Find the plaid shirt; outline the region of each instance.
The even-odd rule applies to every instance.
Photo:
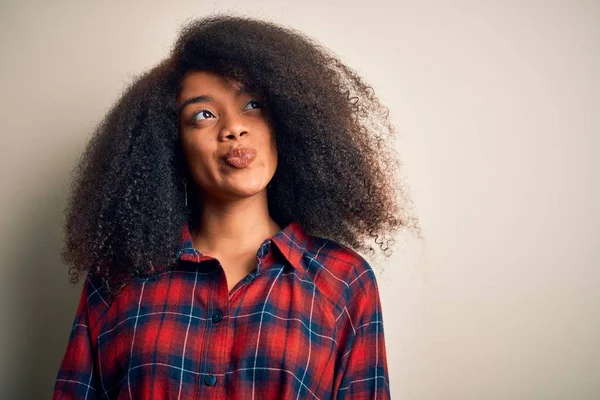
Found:
[[[258,266],[228,292],[224,271],[216,259],[202,254],[193,248],[188,225],[183,227],[177,267],[151,277],[137,278],[113,299],[103,287],[98,278],[90,275],[85,280],[68,342],[55,384],[53,399],[313,399],[390,399],[390,393],[381,305],[375,275],[369,264],[356,252],[331,240],[308,235],[296,221],[263,242],[257,252]]]

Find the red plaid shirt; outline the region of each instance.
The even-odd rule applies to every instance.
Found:
[[[258,266],[228,293],[225,273],[215,258],[203,255],[193,248],[188,226],[183,227],[177,267],[154,276],[135,279],[113,299],[103,287],[98,278],[90,275],[86,278],[64,356],[56,379],[54,399],[293,399],[390,399],[390,393],[381,305],[375,275],[369,264],[356,252],[331,240],[308,235],[295,221],[263,242],[257,253]]]

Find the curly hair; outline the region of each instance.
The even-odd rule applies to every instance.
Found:
[[[185,207],[183,179],[190,179],[180,144],[176,98],[184,75],[191,71],[209,71],[240,82],[267,103],[274,130],[279,162],[267,193],[270,216],[282,227],[295,220],[311,235],[327,238],[358,251],[375,251],[368,241],[372,237],[388,257],[390,241],[383,241],[384,235],[396,233],[401,227],[410,228],[420,237],[420,229],[405,186],[395,174],[402,167],[393,145],[394,129],[388,118],[389,110],[380,103],[372,88],[353,70],[317,41],[292,28],[248,17],[216,14],[184,24],[168,57],[132,81],[96,127],[72,175],[70,196],[66,207],[65,238],[62,257],[68,264],[72,282],[77,282],[81,273],[100,275],[108,290],[121,289],[131,279],[156,273],[175,264],[183,223],[193,224],[200,205],[192,198],[191,206]]]

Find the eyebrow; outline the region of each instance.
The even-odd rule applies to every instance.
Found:
[[[178,107],[177,111],[178,115],[187,105],[194,103],[198,103],[214,101],[212,97],[207,95],[199,95],[201,96],[197,96],[187,99]],[[246,87],[242,87],[240,88],[235,90],[235,96],[237,97],[241,95],[242,94],[246,94],[250,93],[248,89]]]

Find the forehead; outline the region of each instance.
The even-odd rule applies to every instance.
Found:
[[[244,89],[240,83],[235,81],[229,80],[218,74],[207,71],[193,71],[187,73],[182,80],[178,100],[181,101],[184,99],[193,95],[210,94],[228,94],[226,93],[236,94],[244,90]]]

